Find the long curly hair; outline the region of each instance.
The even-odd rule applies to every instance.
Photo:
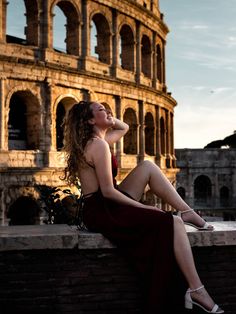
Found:
[[[84,101],[80,101],[71,108],[65,117],[63,124],[64,130],[64,145],[63,149],[66,154],[67,165],[65,169],[65,175],[63,179],[67,181],[70,185],[74,184],[77,185],[79,177],[79,168],[83,167],[86,165],[85,161],[84,150],[87,143],[93,136],[93,125],[89,123],[89,119],[93,118],[93,113],[90,105],[95,102]]]

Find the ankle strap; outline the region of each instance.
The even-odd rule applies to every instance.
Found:
[[[194,211],[193,209],[189,209],[184,211],[179,211],[181,214],[189,212]]]
[[[195,292],[204,288],[204,285],[201,286],[195,289],[190,289],[190,288],[186,291],[190,292],[188,293]]]

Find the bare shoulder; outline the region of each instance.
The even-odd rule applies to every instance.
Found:
[[[96,160],[96,157],[100,156],[109,152],[110,152],[109,145],[106,140],[99,138],[94,138],[96,139],[92,139],[87,145],[85,153],[86,157],[90,160],[94,160],[94,157]]]

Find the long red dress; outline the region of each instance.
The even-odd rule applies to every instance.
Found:
[[[178,306],[182,309],[181,314],[183,313],[183,296],[186,288],[184,280],[181,275],[176,263],[173,250],[173,218],[172,213],[168,212],[164,213],[159,211],[127,205],[120,204],[110,199],[104,198],[100,190],[84,197],[83,204],[83,221],[89,231],[96,232],[100,232],[107,238],[120,248],[125,255],[132,263],[140,275],[144,296],[143,314],[165,314],[172,309],[176,311]],[[112,154],[112,165],[114,184],[116,186],[115,176],[117,175],[117,162]]]

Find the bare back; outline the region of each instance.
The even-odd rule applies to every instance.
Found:
[[[91,139],[87,144],[85,150],[85,154],[86,163],[84,167],[79,170],[79,176],[83,194],[85,195],[90,193],[95,192],[99,189],[99,182],[97,177],[93,160],[94,149],[94,145],[97,140],[98,139]],[[103,162],[101,159],[101,163]]]

